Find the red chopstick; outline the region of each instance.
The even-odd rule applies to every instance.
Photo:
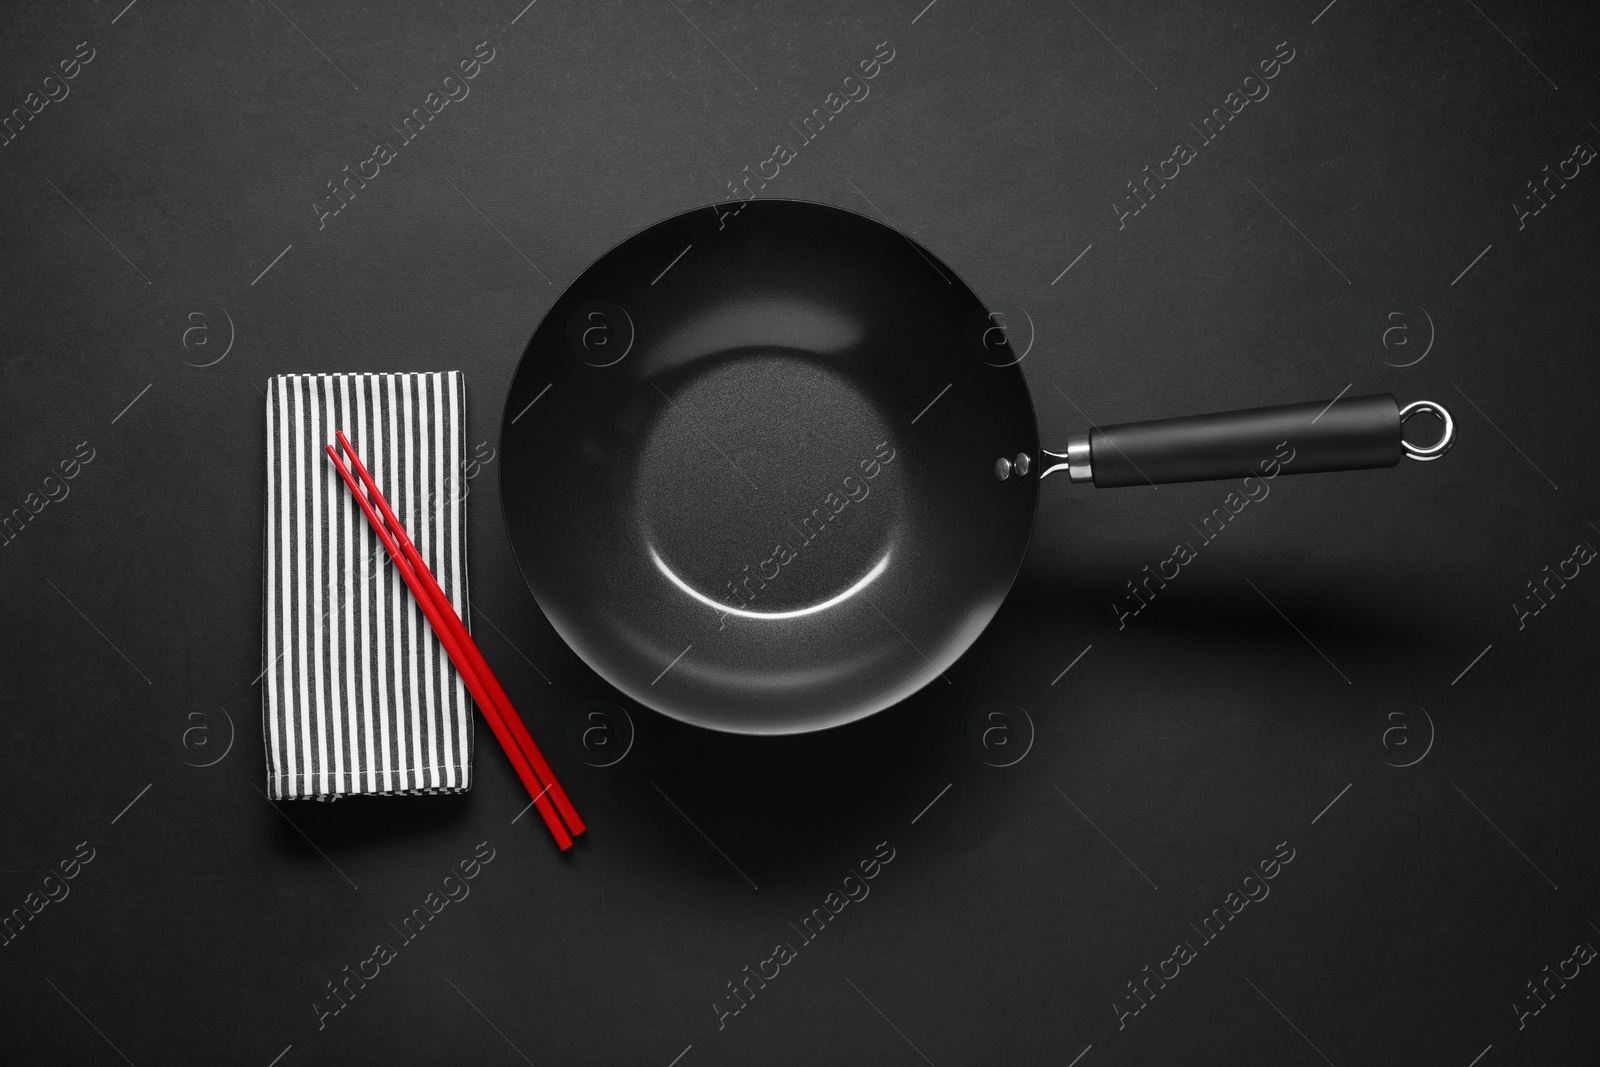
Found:
[[[539,808],[544,821],[563,850],[570,847],[571,839],[546,797],[547,790],[533,773],[489,698],[476,673],[472,671],[453,635],[445,624],[414,571],[388,530],[332,447],[325,448],[330,459],[353,494],[418,603],[474,698],[478,703],[503,749],[511,756],[514,769]]]
[[[325,450],[377,534],[475,700],[483,711],[499,743],[511,759],[514,768],[560,848],[564,850],[571,846],[571,837],[548,798],[555,780],[551,777],[548,785],[536,775],[493,699],[464,652],[452,629],[445,620],[416,571],[333,448],[329,445]],[[403,530],[396,521],[402,539],[409,545]],[[431,575],[422,564],[422,573]]]
[[[399,546],[475,671],[538,778],[545,784],[554,805],[572,835],[583,833],[586,828],[510,701],[450,602],[436,581],[391,509],[381,491],[342,431],[336,431],[336,438],[350,460],[355,471],[394,534]]]

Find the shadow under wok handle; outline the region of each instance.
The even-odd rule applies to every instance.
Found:
[[[1439,459],[1454,442],[1454,427],[1447,410],[1429,401],[1418,401],[1401,410],[1392,394],[1375,395],[1099,427],[1068,443],[1069,470],[1072,481],[1092,481],[1096,487],[1118,487],[1266,475],[1293,474],[1394,467],[1405,456],[1420,460]],[[1443,420],[1445,432],[1436,444],[1422,448],[1405,443],[1402,433],[1403,422],[1420,411],[1429,411]]]

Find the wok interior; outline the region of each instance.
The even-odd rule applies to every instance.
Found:
[[[557,302],[531,341],[508,398],[502,481],[507,523],[523,576],[552,623],[579,655],[627,696],[683,721],[739,733],[790,733],[848,722],[893,704],[939,676],[977,638],[1010,587],[1026,545],[1036,501],[1036,478],[996,479],[995,459],[1038,452],[1034,417],[1020,369],[981,359],[968,338],[984,307],[952,273],[895,231],[847,211],[787,201],[756,201],[730,221],[709,210],[678,216],[639,234],[597,261]],[[625,309],[633,333],[626,358],[600,367],[574,353],[568,319],[597,300]],[[538,407],[523,407],[548,387]]]

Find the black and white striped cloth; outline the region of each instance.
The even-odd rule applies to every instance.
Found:
[[[267,429],[263,708],[269,796],[276,799],[333,799],[343,795],[460,792],[471,788],[473,704],[445,652],[323,449],[342,428],[462,619],[468,622],[463,465],[465,458],[464,380],[458,371],[440,373],[283,375],[271,379],[266,403]]]

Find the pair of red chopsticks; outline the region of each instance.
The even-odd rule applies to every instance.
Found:
[[[584,832],[584,825],[449,601],[343,432],[335,435],[360,479],[359,485],[332,445],[325,446],[326,453],[365,514],[486,719],[562,851],[572,846],[572,836]],[[362,493],[363,485],[372,500]]]

